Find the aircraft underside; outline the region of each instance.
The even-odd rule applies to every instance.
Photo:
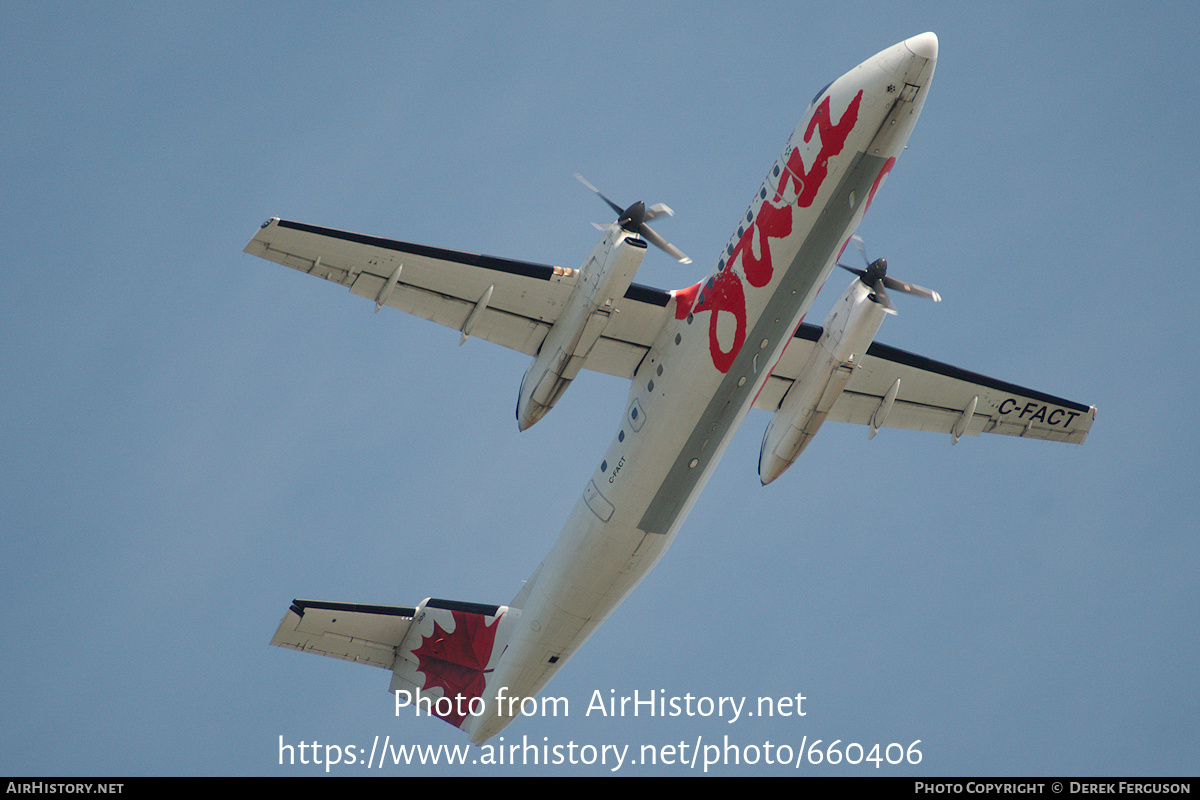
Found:
[[[516,403],[518,423],[523,430],[551,411],[582,367],[632,380],[620,423],[553,548],[506,607],[427,599],[415,607],[369,606],[296,600],[271,643],[382,667],[394,673],[389,690],[434,704],[433,711],[480,743],[502,731],[521,707],[512,700],[535,696],[663,556],[750,408],[763,406],[777,414],[764,438],[760,475],[767,484],[788,467],[826,419],[879,427],[906,427],[947,432],[953,439],[988,432],[1083,442],[1096,410],[871,343],[885,313],[894,313],[884,286],[931,292],[886,278],[882,259],[860,274],[822,328],[800,324],[907,141],[926,97],[937,56],[936,36],[923,34],[884,50],[819,92],[756,194],[708,279],[687,289],[666,293],[631,283],[650,242],[683,262],[686,257],[646,225],[646,220],[671,214],[666,206],[621,206],[600,195],[619,215],[579,270],[468,254],[270,219],[246,248],[247,252],[338,282],[377,304],[414,313],[457,330],[523,351],[532,357]]]

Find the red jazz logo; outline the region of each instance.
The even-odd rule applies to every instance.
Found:
[[[798,148],[793,148],[771,198],[765,198],[757,215],[735,244],[727,260],[727,266],[702,286],[698,285],[676,292],[676,317],[681,319],[692,313],[712,312],[709,323],[709,346],[714,365],[722,373],[727,372],[744,343],[747,331],[745,292],[741,276],[734,269],[735,262],[739,264],[747,282],[756,289],[769,285],[774,273],[770,240],[786,238],[793,233],[793,205],[785,199],[787,194],[795,192],[794,205],[806,208],[811,206],[828,174],[829,159],[840,154],[857,121],[862,94],[861,90],[852,100],[836,123],[832,119],[828,94],[816,108],[805,129],[803,142],[810,143],[814,132],[820,132],[820,149],[809,167],[805,167]],[[734,319],[734,337],[728,349],[722,348],[717,335],[720,313],[730,313]],[[890,169],[890,162],[883,171]]]

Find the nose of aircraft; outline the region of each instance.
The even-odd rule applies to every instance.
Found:
[[[867,62],[877,68],[897,78],[902,78],[914,85],[923,86],[927,79],[931,77],[936,64],[938,48],[938,38],[933,32],[927,32],[909,38],[882,51]]]
[[[936,60],[938,51],[938,38],[933,32],[926,32],[905,40],[904,45],[913,55],[927,59]]]

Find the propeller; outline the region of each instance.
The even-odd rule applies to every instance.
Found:
[[[859,276],[860,280],[873,291],[872,300],[882,305],[887,313],[896,314],[895,307],[885,289],[891,289],[939,302],[941,298],[937,292],[926,288],[905,282],[887,276],[887,260],[881,257],[872,262],[868,259],[862,239],[856,235],[851,237],[860,252],[866,265],[865,270],[848,266],[839,262],[838,266]]]
[[[647,222],[662,216],[673,216],[673,211],[667,206],[661,203],[648,207],[641,200],[624,209],[608,198],[579,174],[577,172],[574,177],[596,194],[618,215],[617,223],[622,229],[640,236],[664,251],[683,264],[689,264],[693,261],[676,247],[664,239],[650,228]],[[603,225],[597,227],[603,229]]]

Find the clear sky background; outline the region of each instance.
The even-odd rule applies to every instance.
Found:
[[[518,720],[504,743],[623,745],[842,742],[922,744],[919,766],[805,766],[798,774],[1195,774],[1200,735],[1197,465],[1197,155],[1200,13],[1194,3],[837,4],[146,4],[6,3],[0,9],[3,294],[0,298],[0,605],[0,774],[311,774],[322,768],[278,765],[279,744],[455,743],[466,737],[441,721],[394,716],[386,672],[267,646],[292,597],[410,606],[426,596],[505,604],[549,548],[619,422],[627,382],[585,373],[544,421],[520,435],[512,412],[526,357],[398,313],[380,313],[347,291],[240,252],[264,218],[277,216],[415,242],[576,267],[593,247],[608,210],[571,177],[579,171],[618,202],[667,202],[677,213],[657,229],[697,261],[685,267],[651,251],[636,280],[669,289],[702,279],[816,90],[881,49],[926,29],[940,35],[939,65],[919,125],[859,232],[895,275],[939,290],[940,306],[901,296],[880,341],[1099,408],[1084,447],[999,437],[967,438],[952,449],[948,436],[828,425],[786,476],[764,489],[755,468],[768,413],[752,411],[667,556],[546,690],[571,702],[569,718]],[[583,715],[593,691],[806,698],[803,719],[603,718]],[[453,772],[604,774],[599,766],[463,768]],[[809,315],[818,323],[848,282],[837,274]],[[731,774],[775,772],[761,763]]]

